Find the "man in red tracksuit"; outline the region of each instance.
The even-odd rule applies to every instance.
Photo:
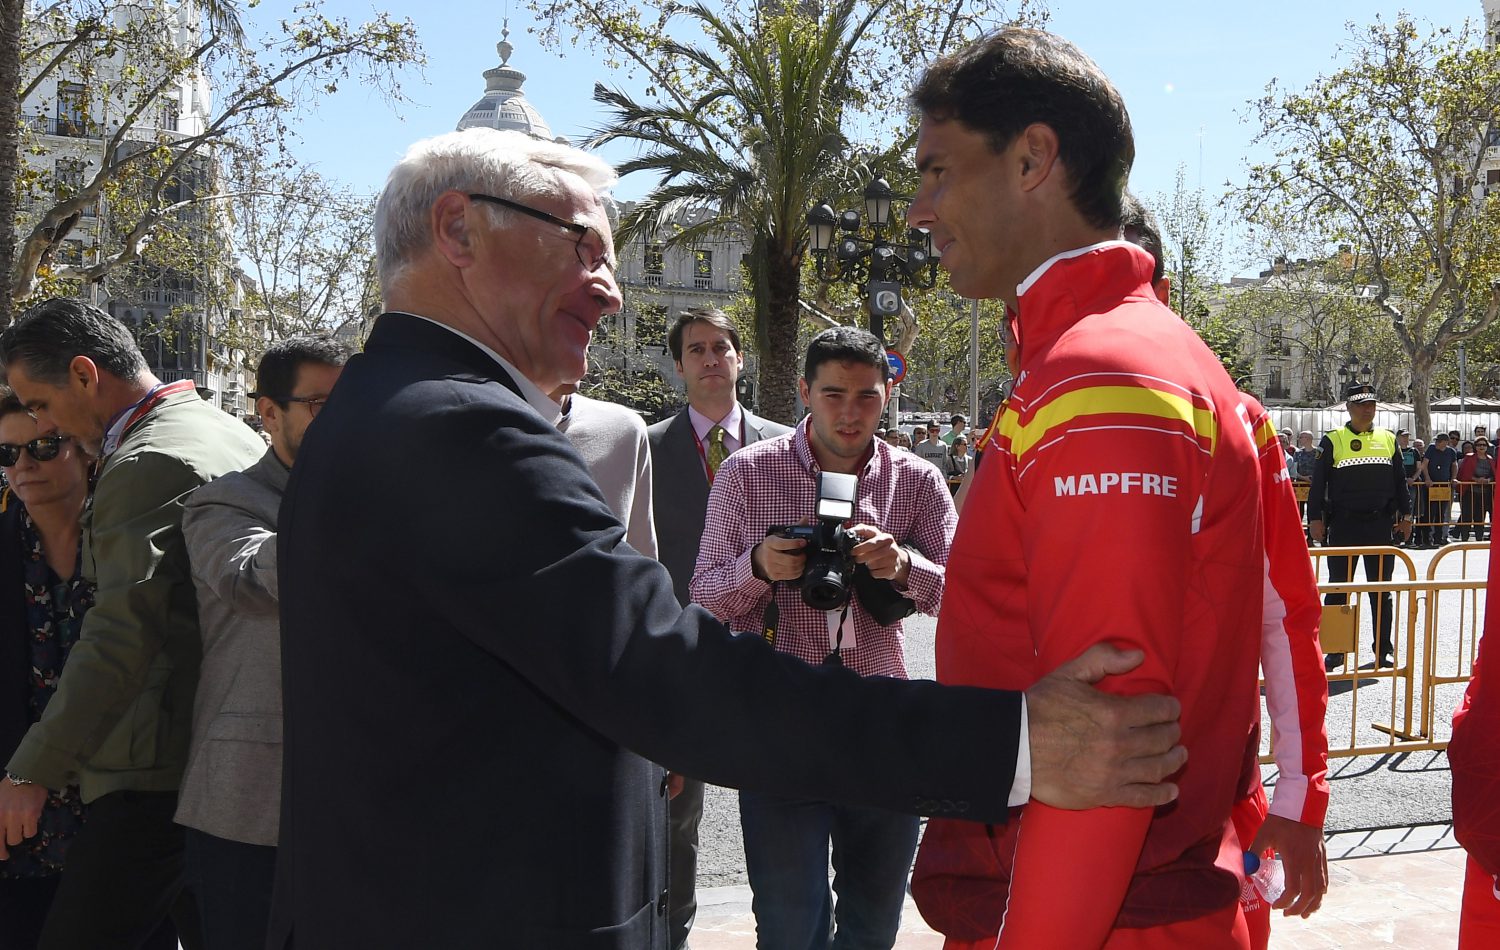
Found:
[[[938,678],[948,682],[1020,687],[1032,683],[1086,645],[1104,640],[1145,650],[1146,661],[1119,684],[1124,692],[1169,691],[1179,698],[1189,763],[1179,775],[1180,798],[1169,808],[1064,811],[1029,802],[1002,828],[933,820],[918,861],[918,907],[957,946],[1048,948],[1128,947],[1243,948],[1249,941],[1238,903],[1243,847],[1229,818],[1242,790],[1244,762],[1257,751],[1257,666],[1267,573],[1258,453],[1249,416],[1214,354],[1151,292],[1152,256],[1118,240],[1122,190],[1134,155],[1129,120],[1118,94],[1095,65],[1067,41],[1037,31],[1004,30],[933,66],[913,94],[922,117],[917,157],[922,186],[911,210],[911,225],[929,228],[957,293],[1002,298],[1012,310],[1021,371],[983,466],[977,471],[952,550],[937,642]]]
[[[1448,752],[1452,773],[1452,805],[1455,836],[1468,853],[1459,935],[1459,950],[1483,950],[1500,946],[1500,690],[1495,686],[1500,677],[1493,669],[1500,646],[1500,607],[1492,594],[1500,588],[1500,557],[1490,557],[1487,587],[1493,596],[1487,604],[1482,637],[1466,693],[1453,718],[1453,730]]]

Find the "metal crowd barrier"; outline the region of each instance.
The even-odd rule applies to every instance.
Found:
[[[1486,533],[1486,514],[1492,517],[1497,486],[1497,482],[1449,482],[1411,484],[1413,511],[1416,528],[1427,528],[1444,524],[1443,520],[1431,520],[1431,507],[1436,505],[1448,504],[1446,523],[1452,533],[1465,526],[1474,528],[1476,533]],[[1310,480],[1294,478],[1293,483],[1297,500],[1305,506],[1310,490]],[[1459,508],[1457,520],[1453,516],[1453,505]]]
[[[1409,554],[1394,546],[1310,548],[1317,577],[1327,576],[1321,562],[1332,556],[1350,556],[1350,577],[1364,573],[1357,559],[1373,555],[1393,558],[1391,580],[1336,583],[1320,579],[1319,595],[1347,593],[1347,605],[1324,605],[1320,630],[1321,649],[1326,653],[1346,653],[1343,670],[1327,674],[1331,692],[1340,692],[1339,683],[1348,683],[1351,696],[1348,728],[1328,722],[1330,757],[1446,749],[1448,741],[1438,739],[1433,723],[1451,714],[1452,701],[1438,708],[1439,687],[1468,682],[1483,621],[1487,560],[1472,555],[1490,550],[1488,543],[1454,543],[1436,552],[1422,578]],[[1369,593],[1391,593],[1394,666],[1381,669],[1369,661],[1379,659],[1369,645],[1375,640],[1374,623],[1363,623],[1370,610]],[[1370,729],[1388,738],[1374,742],[1360,735],[1360,698],[1372,686],[1390,690],[1389,718],[1368,723]],[[1458,634],[1456,646],[1440,643],[1440,625],[1456,613]],[[1456,562],[1459,577],[1438,579],[1442,566]],[[1267,753],[1260,760],[1269,765],[1274,759]]]

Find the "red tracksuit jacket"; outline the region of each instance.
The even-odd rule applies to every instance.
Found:
[[[1141,927],[1193,919],[1234,904],[1239,896],[1241,849],[1228,818],[1254,743],[1258,706],[1256,674],[1268,574],[1257,447],[1249,414],[1216,357],[1151,291],[1152,258],[1133,244],[1110,242],[1057,256],[1021,285],[1016,320],[1021,372],[970,494],[953,544],[937,635],[938,679],[948,683],[1022,689],[1097,641],[1145,650],[1141,667],[1102,686],[1121,693],[1169,692],[1181,700],[1183,741],[1190,753],[1177,802],[1156,810],[1113,808],[1068,813],[1031,801],[1003,828],[940,820],[930,821],[919,862],[918,902],[925,917],[951,936],[976,939],[1000,929],[999,947],[1078,948],[1102,945],[1112,927]]]

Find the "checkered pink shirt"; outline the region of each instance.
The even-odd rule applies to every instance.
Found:
[[[819,467],[810,452],[805,418],[791,434],[752,443],[729,456],[714,477],[694,576],[690,586],[692,598],[737,631],[759,631],[773,586],[753,574],[750,554],[772,525],[795,524],[813,516]],[[936,468],[922,459],[877,439],[874,452],[861,473],[853,524],[867,523],[891,534],[912,553],[906,593],[923,613],[935,615],[943,592],[944,570],[957,519],[949,492]],[[775,648],[813,664],[821,663],[830,652],[827,615],[804,605],[796,582],[783,582],[774,587],[780,616]],[[880,627],[854,597],[851,610],[857,647],[841,649],[844,664],[858,674],[906,678],[901,623]]]

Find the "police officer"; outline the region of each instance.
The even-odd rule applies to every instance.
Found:
[[[1410,541],[1413,522],[1403,460],[1394,432],[1373,425],[1377,406],[1374,388],[1367,384],[1354,384],[1346,392],[1346,407],[1351,419],[1344,427],[1326,433],[1319,445],[1319,455],[1313,471],[1307,511],[1311,539],[1334,546],[1384,546],[1392,543],[1393,521],[1403,540]],[[1376,651],[1379,667],[1393,666],[1394,654],[1392,635],[1393,606],[1390,592],[1369,594],[1375,615]],[[1394,567],[1394,555],[1367,555],[1363,558],[1367,582],[1389,581]],[[1327,557],[1330,583],[1345,583],[1353,578],[1350,556]],[[1343,665],[1344,654],[1327,654],[1325,667],[1331,671]],[[1326,594],[1325,604],[1347,604],[1347,593]]]

